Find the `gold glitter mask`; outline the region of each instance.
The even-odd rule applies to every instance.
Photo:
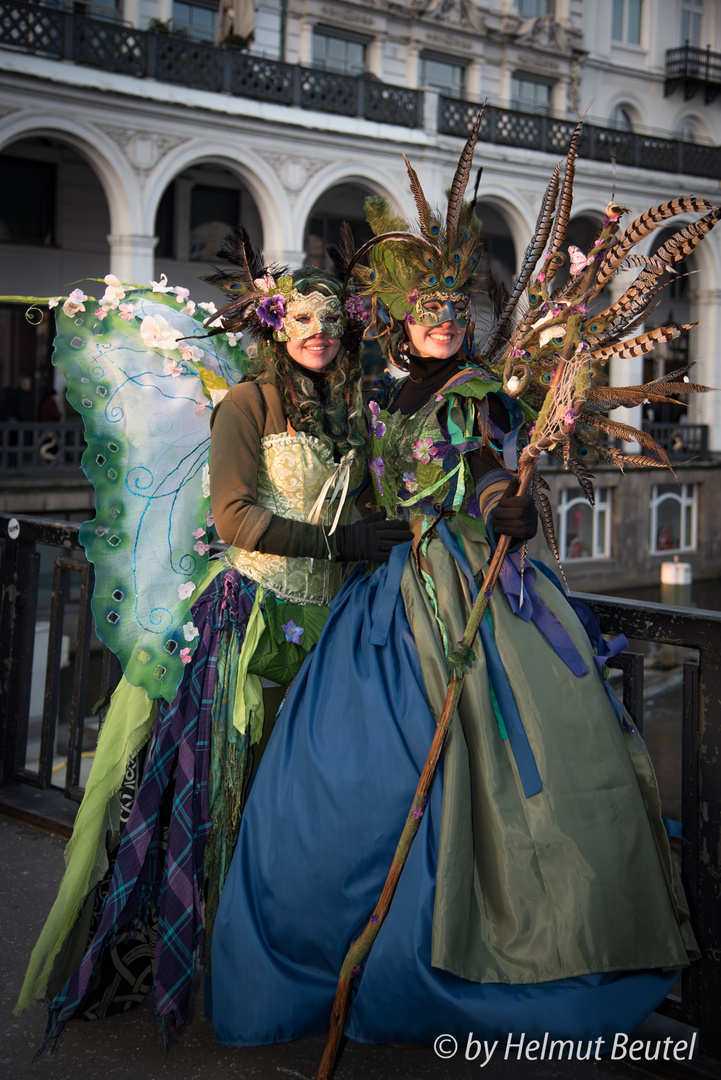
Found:
[[[341,339],[344,329],[344,317],[339,299],[333,295],[323,294],[316,291],[306,294],[293,290],[287,306],[282,328],[274,333],[275,340],[282,341],[308,338],[321,333],[333,339]]]
[[[439,325],[446,321],[454,321],[462,328],[466,328],[470,319],[470,306],[469,297],[466,293],[437,291],[427,292],[418,297],[413,313],[413,317],[416,324],[426,327]]]

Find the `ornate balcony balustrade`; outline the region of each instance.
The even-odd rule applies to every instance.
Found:
[[[711,52],[710,46],[703,50],[688,44],[666,52],[666,76],[664,90],[666,96],[670,95],[679,87],[683,88],[685,100],[690,100],[699,90],[703,91],[705,104],[713,103],[721,88],[721,54]]]
[[[685,142],[677,139],[601,127],[589,123],[584,125],[579,145],[579,156],[599,161],[615,160],[616,164],[717,179],[721,168],[721,147]],[[538,114],[530,114],[499,106],[486,106],[479,139],[492,143],[547,152],[556,155],[566,154],[576,122]],[[438,129],[441,133],[468,137],[478,112],[477,104],[439,97]]]
[[[82,423],[62,423],[5,421],[0,424],[0,479],[13,477],[27,479],[51,478],[61,473],[73,475],[79,473],[81,460],[85,445]]]
[[[644,422],[644,430],[648,432],[655,441],[659,443],[673,461],[704,461],[709,459],[709,430],[708,425],[701,424]]]
[[[274,61],[234,49],[222,48],[171,35],[152,33],[35,4],[0,0],[0,46],[51,58],[68,61],[114,73],[150,78],[216,92],[348,116],[360,116],[374,121],[412,127],[422,126],[423,95],[420,91],[384,84],[371,78],[347,76]]]
[[[167,34],[157,34],[20,0],[0,0],[0,47],[142,78],[149,78],[225,94],[414,128],[423,126],[424,91],[379,82],[373,78],[342,75],[272,60],[234,49],[218,47]],[[721,172],[720,147],[649,134],[585,125],[580,146],[581,157],[648,169],[716,179]],[[486,111],[480,139],[493,143],[565,155],[575,122],[491,105]],[[707,97],[721,85],[721,55],[687,46],[667,52],[667,94],[681,81],[690,95],[693,86],[703,85]],[[477,113],[478,104],[439,97],[438,130],[443,134],[467,136]]]

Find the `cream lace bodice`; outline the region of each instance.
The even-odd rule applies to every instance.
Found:
[[[329,441],[300,432],[272,434],[262,438],[257,483],[257,504],[280,516],[301,521],[314,521],[331,528],[341,503],[339,523],[349,524],[353,503],[346,495],[358,486],[363,477],[364,465],[361,453],[353,449],[339,462],[334,461]],[[226,553],[227,563],[281,598],[295,602],[327,604],[341,584],[343,571],[342,564],[304,558],[291,558],[230,547]],[[325,497],[318,506],[322,492]]]

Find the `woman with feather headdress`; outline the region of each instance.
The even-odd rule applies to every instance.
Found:
[[[616,345],[643,313],[632,298],[600,322],[586,313],[599,278],[622,262],[632,240],[616,237],[621,209],[612,205],[585,267],[574,263],[568,285],[552,290],[569,212],[577,133],[561,184],[555,171],[521,273],[480,353],[474,348],[472,302],[481,249],[480,224],[464,198],[480,117],[453,179],[445,221],[431,210],[409,165],[420,225],[415,231],[375,197],[366,206],[375,237],[355,253],[345,237],[342,268],[372,300],[374,331],[408,379],[382,381],[369,405],[371,483],[377,508],[409,520],[414,543],[395,548],[388,563],[367,575],[357,570],[336,597],[318,646],[291,689],[250,795],[214,929],[211,1014],[217,1039],[233,1046],[249,1046],[323,1033],[331,1017],[350,1038],[366,1042],[431,1044],[444,1033],[463,1047],[468,1040],[571,1039],[580,1057],[609,1050],[614,1033],[631,1031],[660,1003],[697,950],[661,817],[654,771],[633,721],[610,691],[602,675],[604,660],[626,644],[605,642],[587,609],[569,602],[555,576],[524,559],[524,542],[536,529],[536,510],[525,493],[540,451],[559,452],[585,480],[586,431],[601,431],[614,404],[671,388],[594,389],[591,377],[595,349],[646,348],[645,341]],[[427,793],[417,797],[436,725],[442,725],[447,686],[463,681],[440,771]],[[503,561],[499,587],[489,596],[489,563],[510,537],[518,549]],[[471,647],[465,632],[477,596],[489,602]],[[347,1020],[334,999],[339,976],[354,992]],[[681,200],[655,214],[658,221],[672,213],[714,208]],[[708,222],[679,242],[672,258],[711,227]],[[654,266],[636,295],[654,292]],[[593,454],[606,452],[594,434]]]
[[[206,524],[191,534],[206,564],[212,520],[201,499],[201,463],[207,459],[207,438],[196,447],[212,398],[209,491],[216,534],[230,546],[198,582],[167,575],[152,603],[156,626],[169,608],[167,591],[197,596],[181,635],[169,635],[164,649],[151,638],[118,651],[127,675],[114,693],[69,850],[68,871],[30,964],[18,1007],[43,994],[50,999],[47,1039],[55,1039],[71,1016],[96,1017],[124,1010],[153,990],[155,1013],[168,1040],[187,1020],[191,981],[198,954],[209,950],[213,920],[233,848],[246,791],[280,697],[318,637],[347,562],[387,560],[393,545],[407,538],[407,525],[378,515],[350,524],[353,503],[366,475],[366,433],[359,396],[362,307],[332,274],[310,267],[293,272],[266,265],[242,229],[227,240],[218,257],[232,264],[208,278],[226,292],[227,305],[208,319],[212,342],[250,331],[257,341],[242,377],[225,377],[196,363],[209,338],[198,325],[172,329],[177,310],[132,293],[143,343],[121,310],[103,365],[121,370],[120,388],[113,398],[114,419],[132,413],[130,393],[143,386],[147,425],[135,431],[132,442],[147,452],[139,486],[130,469],[123,489],[149,488],[150,464],[176,502],[173,473],[191,477]],[[101,635],[126,619],[123,598],[140,585],[120,585],[120,575],[141,556],[152,558],[174,532],[173,508],[159,498],[160,527],[154,545],[146,528],[153,500],[144,505],[136,536],[127,544],[131,497],[112,490],[110,516],[120,553],[107,568],[98,558],[97,546],[109,535],[101,499],[96,520],[85,529],[89,557],[98,564],[94,611]],[[176,460],[153,459],[154,368],[180,398],[174,413],[166,395],[162,427],[179,429]],[[91,315],[87,355],[71,347],[66,375],[87,402],[87,364],[97,380],[101,363],[93,356],[93,335],[105,330]],[[141,730],[151,735],[141,776],[127,776],[118,791],[108,778],[134,772]],[[176,687],[165,687],[153,726],[154,700],[180,647]],[[100,417],[86,419],[91,462],[102,461],[94,442]],[[170,562],[183,569],[199,561],[177,549]],[[178,346],[189,354],[182,364],[163,355]],[[159,361],[144,339],[165,341]],[[103,603],[111,577],[110,618]],[[190,538],[194,518],[181,524]],[[152,564],[146,586],[156,588]],[[128,380],[128,364],[137,364],[137,373]]]

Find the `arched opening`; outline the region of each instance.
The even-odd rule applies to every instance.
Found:
[[[601,224],[600,215],[596,216],[589,214],[580,214],[570,220],[567,227],[564,241],[561,248],[565,260],[552,281],[554,290],[565,284],[568,280],[570,272],[570,258],[568,252],[571,247],[578,248],[584,257],[588,255],[598,234]],[[609,294],[606,287],[593,302],[592,309],[597,311],[608,305]]]
[[[364,205],[365,198],[374,192],[358,183],[341,183],[330,188],[319,197],[308,216],[304,236],[304,248],[309,264],[328,268],[332,265],[326,249],[339,241],[341,224],[346,221],[351,227],[356,245],[359,246],[373,235],[366,221]]]
[[[158,240],[155,253],[155,276],[165,273],[172,284],[183,285],[191,290],[191,296],[197,300],[218,300],[219,291],[201,280],[216,260],[216,254],[224,238],[240,223],[246,228],[253,244],[262,249],[263,235],[259,212],[252,195],[239,178],[230,168],[210,162],[195,164],[185,170],[170,183],[161,197],[156,216],[155,230]]]
[[[614,107],[611,112],[609,119],[609,127],[619,131],[628,132],[633,132],[634,128],[633,118],[631,109],[626,105],[621,104]]]
[[[46,296],[67,295],[73,288],[81,288],[88,295],[97,295],[97,283],[88,279],[102,277],[109,269],[109,248],[110,216],[105,192],[90,163],[72,146],[44,135],[24,138],[4,148],[0,158],[0,294]],[[0,306],[0,416],[22,420],[39,420],[43,399],[53,386],[53,371],[50,360],[53,327],[51,318],[30,325],[25,318],[25,304],[4,304]]]
[[[372,231],[366,221],[364,205],[365,198],[374,192],[360,184],[351,182],[338,184],[325,191],[314,204],[308,216],[304,233],[304,248],[309,265],[332,268],[332,262],[327,253],[327,246],[339,243],[342,222],[347,222],[351,228],[357,248],[372,236]],[[380,349],[376,341],[365,341],[362,350],[362,361],[368,386],[381,374],[384,364]]]
[[[502,211],[493,202],[480,200],[476,205],[475,212],[482,224],[483,247],[478,284],[478,289],[473,298],[473,310],[477,327],[476,338],[482,341],[494,318],[491,305],[487,294],[492,281],[510,291],[517,269],[517,256],[510,226]]]

